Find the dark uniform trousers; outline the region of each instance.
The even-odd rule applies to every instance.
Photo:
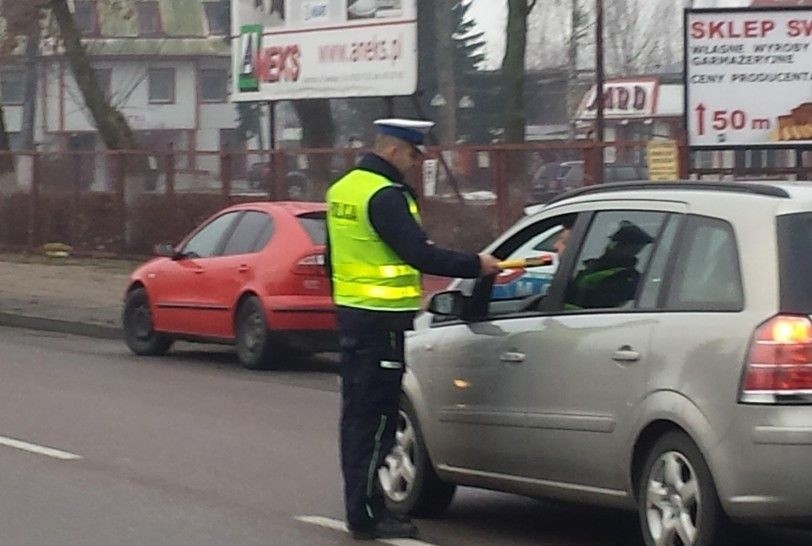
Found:
[[[345,491],[346,521],[354,529],[366,529],[387,513],[378,478],[378,470],[393,447],[399,416],[399,401],[404,370],[403,331],[390,331],[376,319],[376,313],[346,308],[339,310],[338,317],[341,352],[342,410],[340,427],[341,447],[341,459]]]

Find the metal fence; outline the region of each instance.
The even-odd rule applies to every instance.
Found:
[[[207,217],[223,207],[238,202],[272,200],[321,201],[329,184],[353,166],[366,149],[313,150],[297,149],[239,152],[207,151],[180,151],[169,149],[161,154],[138,152],[12,152],[15,172],[0,176],[0,245],[9,248],[36,248],[47,242],[63,242],[82,252],[137,255],[148,255],[156,242],[177,241]],[[615,143],[600,145],[587,141],[430,149],[421,168],[415,170],[408,179],[420,196],[426,232],[439,244],[476,251],[520,217],[526,204],[545,201],[560,191],[594,183],[601,166],[599,150],[605,147],[604,179],[646,178],[646,142]],[[810,152],[796,154],[792,165],[753,168],[725,159],[724,153],[709,163],[706,157],[688,156],[683,146],[680,163],[681,177],[693,169],[697,176],[727,179],[770,175],[803,179],[812,173]]]

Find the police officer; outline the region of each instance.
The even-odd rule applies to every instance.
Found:
[[[441,276],[473,278],[498,273],[497,259],[490,255],[456,252],[433,245],[421,227],[416,194],[403,177],[420,160],[424,135],[433,126],[433,122],[399,119],[376,120],[377,135],[372,153],[363,157],[356,168],[335,182],[328,190],[328,261],[337,313],[341,350],[342,399],[341,430],[341,460],[345,491],[346,518],[349,531],[356,540],[415,537],[418,529],[406,518],[396,518],[387,512],[378,480],[378,470],[394,445],[404,364],[404,331],[411,329],[414,316],[421,306],[421,272]]]

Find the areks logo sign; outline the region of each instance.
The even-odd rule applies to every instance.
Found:
[[[298,81],[300,73],[300,49],[298,45],[272,46],[264,47],[261,27],[255,26],[245,26],[241,35],[241,52],[242,62],[238,85],[241,92],[255,92],[259,90],[262,83],[276,83],[282,81],[294,82]]]
[[[414,94],[417,86],[417,15],[416,0],[301,0],[296,2],[277,0],[232,0],[232,28],[240,37],[233,41],[233,65],[235,75],[232,96],[233,101],[266,101],[320,98],[394,96]]]

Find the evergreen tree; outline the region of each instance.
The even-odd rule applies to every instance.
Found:
[[[483,85],[484,72],[480,69],[486,58],[485,50],[486,44],[484,32],[477,29],[477,25],[469,13],[472,0],[461,0],[454,3],[451,11],[455,29],[452,35],[454,46],[453,54],[458,114],[458,137],[466,142],[486,143],[491,141],[490,129],[499,126],[499,119],[485,113],[497,111],[499,89],[496,85]]]
[[[466,76],[478,70],[486,57],[484,52],[486,44],[483,31],[477,31],[476,24],[468,13],[471,5],[470,0],[459,0],[452,8],[452,14],[455,30],[453,36],[455,47],[453,54],[455,66],[457,70],[458,82],[464,82]]]

